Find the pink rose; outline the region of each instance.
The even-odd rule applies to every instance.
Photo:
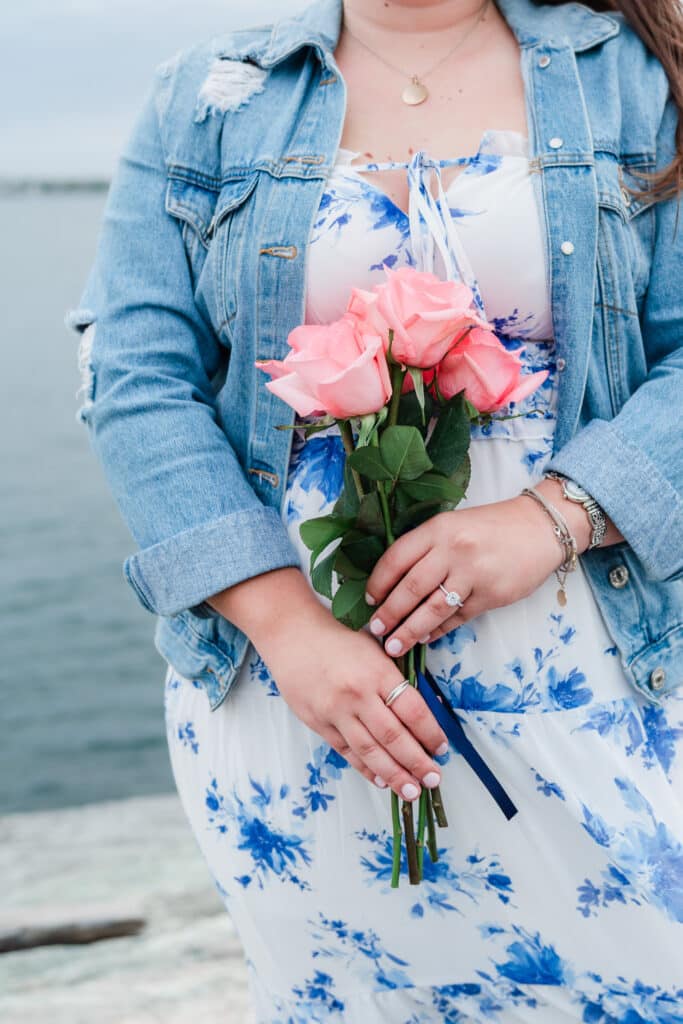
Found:
[[[519,402],[538,388],[548,375],[547,370],[525,375],[520,374],[521,358],[518,353],[508,351],[491,331],[474,328],[445,357],[437,369],[437,381],[440,392],[446,398],[450,398],[464,388],[466,397],[479,412],[491,412],[499,409],[513,401]]]
[[[406,366],[429,368],[438,364],[466,330],[475,325],[485,329],[489,325],[478,316],[472,305],[473,297],[471,289],[463,283],[442,280],[432,273],[418,271],[410,267],[402,267],[395,271],[385,266],[387,281],[375,287],[376,305],[367,301],[366,319],[375,324],[384,323],[395,331],[391,351],[395,360]],[[354,306],[359,309],[361,303],[357,296]],[[360,293],[361,299],[371,293]],[[386,345],[389,337],[383,333]]]
[[[258,361],[255,365],[274,378],[264,385],[303,416],[328,414],[338,419],[378,412],[391,398],[391,380],[381,337],[361,321],[349,315],[329,324],[315,325],[304,324],[293,329],[287,338],[292,350],[283,360]]]

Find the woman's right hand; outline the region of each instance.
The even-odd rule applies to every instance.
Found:
[[[374,637],[365,631],[355,632],[337,621],[316,596],[300,570],[286,568],[246,580],[210,601],[220,611],[227,598],[233,614],[246,606],[244,598],[230,591],[252,590],[247,633],[272,674],[282,698],[305,724],[315,731],[368,780],[380,786],[384,783],[405,800],[417,799],[422,785],[431,788],[440,782],[440,769],[429,754],[444,754],[448,746],[447,738],[420,693],[410,686],[387,708],[383,700],[403,676]],[[254,600],[263,608],[265,599],[269,612],[266,618],[254,614]],[[257,596],[253,589],[268,586],[268,594],[263,591]]]

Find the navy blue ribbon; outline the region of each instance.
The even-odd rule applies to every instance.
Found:
[[[429,670],[425,670],[424,674],[417,670],[417,687],[440,725],[457,751],[462,754],[503,812],[507,820],[514,816],[518,810],[490,769],[465,734],[461,720],[454,711]]]

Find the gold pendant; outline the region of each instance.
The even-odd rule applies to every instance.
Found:
[[[557,599],[559,604],[564,607],[567,603],[567,599],[566,592],[562,587],[557,593]]]
[[[413,75],[410,83],[403,90],[401,95],[404,103],[408,105],[418,105],[426,100],[429,95],[427,88],[420,82],[417,75]]]

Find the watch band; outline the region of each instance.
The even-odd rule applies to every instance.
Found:
[[[592,532],[588,550],[600,545],[606,534],[607,524],[605,515],[599,504],[578,484],[574,481],[570,481],[584,493],[586,497],[578,497],[567,492],[566,482],[572,479],[554,471],[548,470],[543,474],[547,477],[559,480],[562,484],[563,494],[566,499],[583,505],[592,527]]]

